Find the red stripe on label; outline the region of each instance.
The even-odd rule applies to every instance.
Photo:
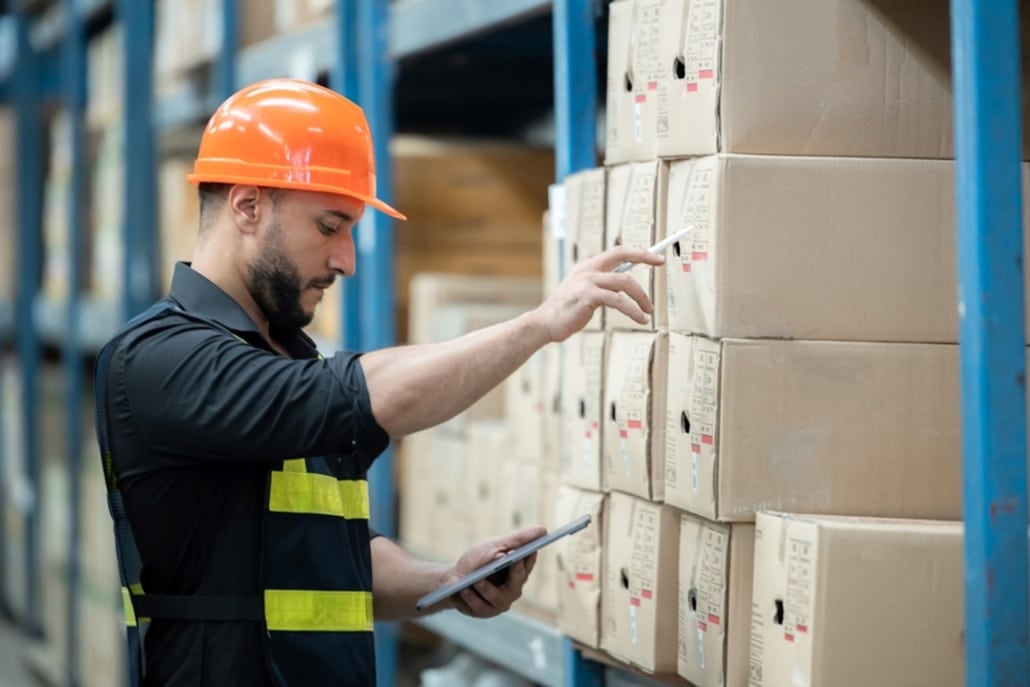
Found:
[[[630,602],[631,606],[635,607],[639,607],[641,602],[639,598],[633,597],[630,600]]]
[[[599,426],[599,424],[596,420],[592,422],[592,428],[596,430]]]
[[[592,582],[595,578],[594,574],[590,573],[576,573],[575,578],[577,581],[581,581]]]
[[[629,420],[627,424],[629,429],[642,429],[642,421],[638,420]]]
[[[698,71],[698,75],[700,79],[709,79],[714,77],[714,71],[710,69],[703,69]]]
[[[589,439],[593,436],[592,435],[591,431],[587,430],[585,433],[585,438]]]
[[[645,103],[647,99],[647,98],[646,94],[637,94],[635,97],[635,102],[638,103]]]
[[[702,443],[708,445],[713,445],[713,436],[709,434],[702,434]]]
[[[720,620],[719,616],[716,615],[709,612],[708,617],[708,622],[709,622],[715,625],[719,625],[721,621]]]
[[[689,82],[686,84],[686,88],[687,92],[697,92],[698,90],[698,84],[695,82]]]
[[[698,629],[703,632],[707,632],[707,625],[704,621],[699,621],[698,624]]]
[[[799,634],[800,633],[807,633],[808,629],[806,625],[797,624],[796,629]]]
[[[707,260],[708,256],[707,252],[692,252],[691,259],[695,261],[703,261]]]
[[[658,85],[657,81],[652,81],[647,83],[647,90],[652,91],[657,90],[658,86]]]
[[[641,592],[642,597],[645,599],[651,599],[653,598],[653,594],[652,590],[647,589],[643,589]]]
[[[786,634],[785,632],[784,639],[788,642],[794,642],[794,635],[792,634]]]
[[[691,272],[691,264],[689,263],[682,263],[682,271],[685,272]]]
[[[619,430],[619,434],[620,438],[628,438],[628,434],[626,430]]]
[[[693,453],[700,453],[701,451],[701,447],[700,445],[695,443],[691,445],[691,449]]]

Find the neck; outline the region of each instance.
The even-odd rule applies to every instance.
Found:
[[[219,246],[212,236],[207,241],[199,240],[191,267],[215,284],[235,300],[258,327],[265,339],[272,343],[269,323],[246,287],[246,266],[238,263],[238,253],[226,247]]]

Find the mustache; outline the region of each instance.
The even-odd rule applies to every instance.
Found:
[[[316,288],[327,289],[335,283],[336,276],[335,274],[331,274],[320,279],[314,279],[309,282],[308,287],[311,288]]]

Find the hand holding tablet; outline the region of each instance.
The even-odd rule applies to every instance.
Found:
[[[503,584],[503,579],[494,575],[504,575],[513,563],[525,559],[542,548],[568,535],[584,529],[590,522],[589,513],[568,524],[504,554],[454,582],[443,586],[419,599],[416,605],[416,610],[421,612],[470,587],[483,580],[489,578],[496,584]]]

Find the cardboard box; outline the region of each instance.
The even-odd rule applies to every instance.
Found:
[[[544,459],[542,430],[544,421],[543,358],[542,352],[538,351],[502,383],[504,416],[511,439],[510,445],[505,448],[511,455],[529,464],[540,465]]]
[[[758,510],[773,509],[835,514],[954,519],[962,516],[959,368],[957,345],[755,340],[726,339],[719,342],[671,333],[669,344],[666,482],[665,497],[670,504],[716,521],[751,521]]]
[[[470,544],[475,544],[502,534],[506,526],[500,503],[504,503],[506,489],[497,476],[504,473],[503,462],[518,464],[524,461],[511,451],[516,438],[511,426],[506,420],[477,420],[468,424],[466,432],[465,475],[461,483],[453,486],[456,492],[467,504],[467,514],[472,519]],[[423,517],[432,517],[432,513],[426,513]]]
[[[120,125],[120,121],[124,114],[124,27],[116,21],[111,27],[100,33],[90,40],[87,45],[88,90],[86,108],[86,120],[88,128],[95,129]]]
[[[751,687],[808,686],[861,687],[957,687],[965,684],[963,609],[964,596],[962,530],[961,522],[930,522],[824,517],[761,513],[757,519],[751,646]]]
[[[328,18],[328,14],[332,8],[332,0],[275,0],[273,11],[275,21],[274,25],[277,32],[287,32]]]
[[[542,452],[541,469],[545,472],[558,475],[562,445],[562,409],[561,405],[562,381],[561,348],[555,345],[546,346],[540,351],[543,382],[542,387],[543,394],[542,423]]]
[[[403,437],[399,444],[397,456],[399,527],[399,537],[401,542],[412,551],[424,556],[433,555],[437,540],[437,527],[442,515],[437,512],[435,476],[436,461],[432,458],[434,430],[426,430]]]
[[[659,42],[663,9],[663,0],[617,0],[609,4],[606,164],[611,165],[631,161],[644,161],[657,157],[657,140],[656,125],[659,81],[663,70]]]
[[[411,283],[417,273],[429,272],[500,277],[524,277],[539,280],[542,273],[541,248],[538,231],[542,214],[547,208],[547,187],[554,178],[554,152],[494,141],[454,141],[396,135],[391,141],[395,205],[410,218],[395,225],[395,288],[397,296],[397,329],[399,342],[417,342],[416,333],[407,331],[408,322],[418,317],[408,299]],[[539,302],[539,285],[534,298]]]
[[[695,229],[666,255],[668,321],[670,330],[704,334],[713,338],[796,338],[871,341],[957,342],[954,163],[950,161],[721,155],[674,162],[669,170],[667,226],[662,235],[691,224]],[[1030,174],[1024,173],[1024,193],[1030,192]],[[1030,208],[1024,208],[1024,221],[1030,223]]]
[[[600,493],[581,490],[562,485],[559,489],[556,511],[556,519],[559,525],[570,522],[585,514],[591,514],[591,523],[582,531],[565,538],[556,544],[557,560],[558,625],[562,633],[592,648],[600,648],[600,611],[605,509],[605,496]]]
[[[197,188],[186,182],[186,175],[192,171],[193,158],[171,157],[163,160],[159,168],[160,206],[160,222],[162,285],[166,291],[170,287],[176,261],[191,261],[199,228],[200,214]],[[323,302],[318,309],[318,317],[325,317],[333,308],[331,303]],[[337,286],[328,291],[327,295],[340,290]]]
[[[458,304],[494,305],[503,306],[522,305],[528,310],[540,302],[540,279],[521,277],[495,277],[437,273],[419,273],[412,278],[410,288],[410,307],[409,343],[430,343],[438,340],[437,327],[435,323],[435,314],[441,307]]]
[[[754,562],[754,525],[741,523],[729,525],[716,523],[683,513],[680,522],[679,575],[679,638],[678,675],[699,687],[746,687],[748,681],[751,602]]]
[[[658,502],[664,501],[665,483],[665,423],[661,420],[665,418],[669,333],[617,332],[609,336],[606,360],[606,373],[603,386],[602,423],[603,482],[605,490],[618,490]]]
[[[466,436],[439,428],[434,428],[431,432],[430,453],[427,457],[432,466],[432,480],[431,485],[433,496],[432,511],[423,516],[437,520],[432,532],[432,549],[429,553],[445,561],[455,561],[471,546],[476,543],[476,515],[472,510],[474,505],[470,500],[470,486],[468,444]]]
[[[602,616],[604,620],[601,644],[602,649],[613,656],[653,673],[673,673],[677,666],[677,615],[679,515],[673,508],[641,500],[624,494],[613,492],[608,497],[605,543],[605,568],[602,597]]]
[[[668,164],[659,161],[620,165],[609,170],[607,190],[607,220],[606,242],[609,247],[621,245],[646,249],[654,244],[657,228],[666,226],[665,216],[667,204]],[[667,326],[665,299],[667,290],[664,270],[638,266],[629,272],[638,282],[654,305],[654,313],[643,326],[622,313],[611,308],[607,309],[604,324],[608,330],[651,330]]]
[[[15,268],[17,261],[18,231],[16,209],[16,167],[13,153],[0,156],[0,300],[12,301],[16,293],[17,275]],[[17,129],[14,107],[0,107],[0,145],[5,150],[14,151]]]
[[[559,608],[558,574],[558,548],[546,547],[538,552],[536,563],[524,589],[522,602],[546,613],[557,613]],[[538,516],[535,524],[541,524],[550,531],[565,523],[557,519],[558,480],[556,475],[538,472],[536,486],[538,493],[537,502]],[[496,532],[495,536],[504,532]]]
[[[605,217],[607,201],[606,190],[606,169],[601,168],[587,170],[567,176],[564,183],[566,197],[565,202],[566,232],[563,258],[564,272],[567,276],[576,264],[599,254],[605,250]],[[603,329],[604,308],[598,308],[584,330],[591,331]]]
[[[864,0],[836,0],[814,3],[804,0],[770,3],[728,2],[721,0],[664,0],[658,10],[658,70],[655,121],[658,157],[681,157],[725,152],[766,154],[930,158],[954,157],[948,5],[944,0],[919,0],[902,3]],[[611,35],[621,35],[632,13],[611,13]],[[610,66],[610,84],[624,78]],[[637,42],[636,53],[652,50]],[[646,127],[649,113],[644,108],[641,120]]]
[[[124,197],[125,147],[123,127],[118,124],[105,129],[100,135],[97,152],[93,162],[91,216],[92,240],[91,253],[90,294],[102,300],[109,301],[119,298],[123,287],[123,277],[121,269],[124,246],[122,227]]]
[[[602,391],[605,368],[604,354],[606,335],[600,332],[582,332],[574,335],[561,344],[563,360],[561,393],[562,409],[561,417],[562,435],[559,475],[562,483],[594,491],[602,491],[601,449],[602,441],[601,418]]]

